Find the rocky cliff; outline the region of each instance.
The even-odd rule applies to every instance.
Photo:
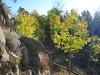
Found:
[[[36,40],[32,38],[28,38],[24,36],[19,35],[18,33],[12,30],[11,32],[9,27],[1,26],[0,27],[0,75],[37,75],[35,74],[42,75],[40,74],[49,75],[50,73],[50,67],[48,65],[48,60],[49,60],[47,56],[44,56],[45,47],[44,46],[41,42]]]

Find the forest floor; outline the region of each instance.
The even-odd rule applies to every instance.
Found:
[[[50,75],[69,75],[69,72],[67,71],[63,71],[65,72],[55,72],[52,74]],[[71,73],[70,75],[76,75],[72,73]]]

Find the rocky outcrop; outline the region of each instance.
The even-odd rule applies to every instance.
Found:
[[[48,65],[48,58],[45,57],[48,57],[42,54],[43,56],[45,58],[42,58],[42,56],[40,56],[43,51],[44,54],[45,49],[44,45],[39,41],[36,40],[32,38],[28,38],[24,36],[18,35],[17,32],[13,31],[10,31],[8,27],[2,27],[1,25],[0,30],[0,58],[1,56],[0,61],[0,65],[1,63],[0,70],[0,74],[4,75],[6,74],[10,75],[8,74],[17,75],[25,75],[25,73],[22,72],[26,72],[26,74],[30,74],[31,75],[38,73],[40,74],[49,75],[50,73],[50,67]],[[21,70],[21,72],[18,71]]]
[[[48,70],[40,67],[45,65],[42,64],[48,65],[48,61],[46,61],[44,60],[39,57],[39,53],[45,51],[45,47],[44,46],[41,42],[36,40],[32,38],[28,38],[24,36],[21,36],[16,30],[14,26],[15,22],[15,20],[12,16],[8,7],[6,4],[1,2],[1,4],[0,9],[1,7],[0,14],[0,75],[31,75],[35,74],[36,75],[38,73],[39,75],[44,72],[47,72]],[[41,62],[42,60],[44,61],[42,62]],[[25,71],[24,73],[22,72]]]
[[[1,55],[2,57],[1,62],[4,63],[10,60],[9,57],[9,55],[5,49],[4,49],[2,54]]]
[[[29,64],[29,52],[27,48],[24,44],[23,42],[22,45],[22,52],[21,50],[23,57],[22,55],[21,64],[23,66],[28,66]]]
[[[40,62],[40,68],[43,74],[44,75],[50,75],[50,67],[48,65],[49,58],[45,56],[44,55],[41,51],[39,54]]]
[[[45,48],[43,44],[39,41],[36,40],[32,38],[28,38],[24,36],[21,36],[20,41],[21,39],[21,42],[28,48],[26,48],[22,51],[22,55],[23,55],[21,63],[25,66],[29,65],[33,66],[38,73],[40,73],[41,72],[45,75],[49,75],[50,73],[50,67],[48,65],[48,60],[50,59],[46,58],[48,57],[42,54],[45,52]],[[39,72],[39,68],[41,71]]]
[[[45,47],[44,46],[41,42],[36,40],[32,38],[28,38],[24,36],[21,36],[20,41],[21,39],[21,43],[22,41],[30,51],[37,51],[38,54],[40,52],[43,51],[41,52],[45,51]]]
[[[2,28],[0,26],[0,47],[1,51],[3,47],[4,49],[5,43],[5,36],[4,36]]]

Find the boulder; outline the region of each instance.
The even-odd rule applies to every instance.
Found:
[[[26,36],[21,36],[20,41],[24,43],[27,48],[31,51],[36,51],[37,53],[45,51],[45,47],[44,46],[41,42],[36,40],[32,38],[24,37]]]
[[[10,59],[9,60],[9,55],[4,48],[2,55],[2,57],[1,62],[4,63],[9,61]]]
[[[5,35],[3,33],[2,27],[0,25],[0,48],[4,46],[5,46]]]
[[[43,75],[50,75],[50,67],[48,65],[49,57],[45,56],[42,51],[41,53],[40,51],[39,55],[40,61],[40,66],[39,66],[41,70]]]
[[[22,44],[22,49],[21,53],[22,53],[21,65],[24,66],[29,66],[29,51],[24,44],[23,42]]]

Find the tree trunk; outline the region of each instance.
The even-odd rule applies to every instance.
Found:
[[[72,42],[71,42],[72,40],[71,40],[71,35],[70,35],[69,63],[68,66],[69,66],[69,75],[71,75],[71,45],[72,45]],[[72,34],[72,33],[71,33]]]
[[[69,51],[69,75],[71,75],[71,51]]]

